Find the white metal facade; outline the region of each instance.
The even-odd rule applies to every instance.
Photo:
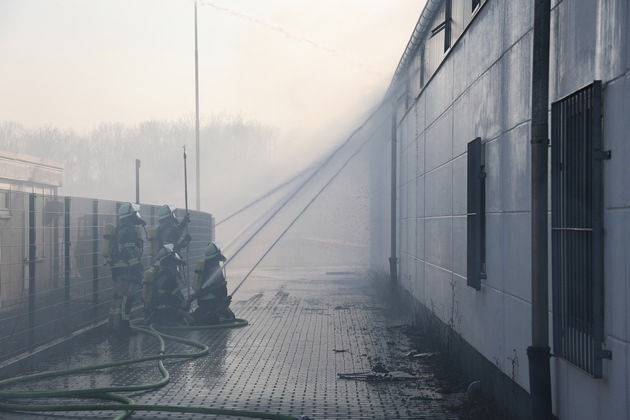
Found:
[[[399,282],[410,294],[525,390],[529,390],[527,347],[531,345],[531,281],[530,144],[533,2],[525,0],[486,0],[459,29],[453,13],[453,42],[435,66],[435,36],[426,35],[393,84],[397,94],[397,249]],[[630,311],[630,266],[630,164],[630,6],[628,0],[553,0],[551,14],[550,69],[550,103],[555,101],[598,79],[603,85],[603,141],[605,149],[611,150],[612,158],[604,163],[604,316],[605,348],[612,351],[612,359],[604,361],[603,379],[596,379],[558,357],[551,358],[553,413],[561,419],[630,419]],[[467,286],[467,200],[467,143],[478,137],[482,138],[486,171],[486,276],[479,291]],[[454,11],[470,1],[452,1]],[[439,7],[434,16],[436,25],[443,14]],[[552,263],[550,246],[550,289]]]

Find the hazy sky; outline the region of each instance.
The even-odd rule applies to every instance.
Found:
[[[198,2],[198,31],[200,110],[202,116],[217,113],[238,114],[278,128],[282,135],[305,139],[321,132],[343,132],[355,126],[357,118],[365,114],[382,98],[424,5],[425,0],[209,0]],[[0,120],[12,120],[29,127],[48,125],[62,129],[89,130],[101,122],[119,122],[132,125],[150,119],[174,121],[184,118],[194,119],[195,105],[194,62],[194,0],[0,0]]]

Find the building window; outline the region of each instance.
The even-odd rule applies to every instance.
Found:
[[[467,158],[467,163],[468,167],[467,172],[467,284],[477,290],[481,290],[481,280],[486,278],[485,269],[485,249],[486,245],[485,226],[485,167],[483,155],[483,145],[480,138],[476,139],[468,143]]]
[[[444,4],[444,21],[431,30],[431,38],[433,37],[442,31],[444,31],[444,52],[448,51],[451,46],[452,18],[452,0],[446,0]]]
[[[554,354],[561,357],[595,377],[602,377],[602,359],[610,357],[610,352],[603,350],[604,301],[603,296],[603,194],[602,171],[603,160],[610,155],[602,151],[601,126],[601,82],[597,81],[552,104],[551,156],[552,262]]]
[[[9,191],[4,190],[0,190],[0,209],[8,209],[9,207]]]
[[[10,198],[11,190],[0,189],[0,219],[7,219],[11,217],[11,202]]]

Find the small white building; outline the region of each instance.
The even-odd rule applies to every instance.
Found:
[[[392,255],[397,270],[397,281],[407,292],[422,319],[438,319],[443,327],[461,340],[457,350],[470,369],[499,400],[520,417],[526,416],[530,389],[527,348],[532,345],[532,74],[535,2],[519,0],[428,0],[395,74],[384,112],[395,110],[394,150],[395,196],[393,203],[395,231],[391,254],[388,228],[373,228],[383,236],[371,242],[383,244],[380,255]],[[548,114],[549,118],[548,215],[549,343],[552,355],[550,371],[553,414],[560,419],[630,419],[630,265],[630,135],[630,1],[551,0],[550,11]],[[375,225],[390,226],[384,209],[372,220]],[[381,155],[381,175],[389,175],[390,161]],[[380,183],[384,194],[388,194],[388,183]]]
[[[38,218],[48,218],[51,220],[37,220],[36,262],[41,269],[51,271],[52,260],[44,257],[53,255],[54,248],[52,218],[57,215],[55,205],[58,188],[62,185],[63,175],[63,164],[24,154],[0,150],[0,307],[24,298],[28,290],[29,266],[28,262],[29,252],[28,246],[29,224],[29,198],[31,194],[37,194],[37,200],[33,200],[37,210]]]

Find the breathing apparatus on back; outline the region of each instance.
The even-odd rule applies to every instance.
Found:
[[[112,262],[116,259],[118,252],[117,234],[118,232],[117,226],[111,223],[108,223],[104,226],[101,252],[105,260],[105,265],[112,265]],[[118,216],[119,225],[134,226],[138,225],[142,226],[146,233],[146,223],[142,218],[139,212],[140,207],[138,204],[130,203],[124,203],[119,207]]]
[[[225,280],[225,266],[220,263],[227,261],[226,257],[221,252],[220,248],[215,243],[209,243],[205,249],[205,259],[197,261],[195,268],[195,276],[193,282],[193,289],[195,292],[190,297],[188,301],[190,303],[204,295],[207,289],[211,287],[216,282],[221,279]],[[219,268],[212,272],[211,271],[212,267]]]
[[[148,236],[151,247],[151,254],[155,257],[160,250],[162,245],[169,243],[173,244],[175,252],[179,252],[188,246],[191,240],[191,236],[187,233],[188,225],[190,221],[190,215],[187,213],[180,222],[175,215],[175,208],[165,204],[159,208],[157,213],[159,225],[148,228]]]
[[[143,280],[143,288],[142,293],[144,301],[150,301],[152,297],[155,284],[155,277],[160,271],[165,270],[173,275],[178,281],[181,277],[180,267],[187,265],[175,251],[172,244],[165,244],[160,250],[156,256],[156,261],[149,269],[145,270]]]
[[[154,264],[155,269],[160,270],[164,270],[171,273],[177,280],[181,279],[182,275],[181,267],[185,266],[186,262],[182,259],[174,249],[173,244],[167,244],[162,246],[156,257],[156,261]]]

